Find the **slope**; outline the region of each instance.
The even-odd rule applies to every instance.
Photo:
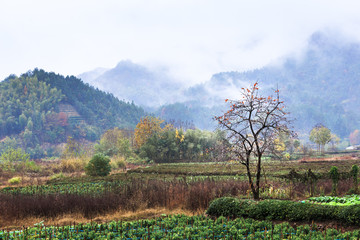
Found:
[[[127,103],[119,100],[111,94],[106,93],[85,84],[79,79],[73,76],[64,77],[54,73],[50,73],[36,69],[19,77],[11,76],[0,83],[0,139],[9,136],[16,139],[17,143],[23,148],[32,150],[41,146],[47,143],[52,144],[57,144],[66,141],[67,137],[71,136],[76,139],[86,139],[92,141],[98,139],[102,132],[107,129],[115,127],[133,129],[141,117],[145,114],[143,109],[132,103]]]

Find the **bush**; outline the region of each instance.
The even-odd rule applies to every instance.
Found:
[[[214,217],[225,216],[233,217],[242,216],[246,217],[248,213],[246,212],[251,204],[252,200],[244,201],[240,201],[239,199],[231,197],[222,197],[224,198],[219,198],[212,201],[207,211],[207,214]]]
[[[25,164],[24,168],[26,172],[39,172],[41,171],[41,167],[33,161],[26,161]]]
[[[116,155],[115,157],[114,155],[111,159],[110,166],[111,164],[112,169],[126,169],[126,163],[124,157]]]
[[[285,200],[264,200],[259,202],[247,200],[240,200],[236,198],[228,197],[213,200],[210,205],[206,213],[212,217],[217,217],[221,216],[234,218],[237,217],[248,217],[261,220],[276,220],[299,221],[321,221],[332,220],[354,225],[360,223],[360,205],[346,206],[337,206],[314,204],[310,203],[296,202]]]
[[[86,164],[84,159],[80,158],[77,158],[73,157],[73,158],[62,159],[60,163],[60,170],[63,172],[71,173],[73,172],[82,171],[84,168]]]
[[[19,177],[14,177],[8,180],[8,182],[9,184],[14,185],[21,183],[21,178]]]
[[[65,178],[65,175],[62,173],[56,173],[58,174],[53,174],[52,177],[51,175],[49,180],[52,181],[63,179]]]
[[[339,176],[340,176],[338,169],[336,166],[332,166],[329,173],[333,183],[332,186],[332,195],[336,196],[337,194],[337,188],[339,180]]]
[[[92,176],[107,176],[110,172],[111,170],[110,161],[109,157],[102,154],[95,154],[86,166],[85,169],[86,174]]]
[[[29,154],[25,153],[21,148],[14,149],[10,148],[1,153],[0,159],[1,167],[6,171],[10,171],[14,172],[16,170],[22,170],[20,169],[15,169],[16,165],[19,163],[21,165],[28,161],[29,161]]]

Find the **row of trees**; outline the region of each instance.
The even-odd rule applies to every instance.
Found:
[[[221,131],[212,132],[195,129],[190,129],[184,130],[175,128],[170,124],[164,124],[164,121],[154,117],[147,116],[141,119],[137,125],[134,132],[123,130],[116,128],[106,131],[101,138],[98,144],[95,145],[95,152],[110,156],[120,156],[129,161],[135,161],[141,159],[147,162],[151,161],[157,163],[186,161],[225,161],[229,156],[226,152],[226,148],[228,147],[228,143],[225,137],[225,133]]]

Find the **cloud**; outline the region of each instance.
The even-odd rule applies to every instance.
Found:
[[[76,1],[14,0],[0,3],[0,31],[2,35],[0,39],[0,78],[2,79],[12,73],[18,74],[37,67],[63,74],[78,74],[99,67],[113,67],[121,60],[127,59],[152,67],[165,66],[172,77],[181,80],[187,85],[206,81],[216,72],[257,68],[273,62],[286,55],[299,53],[306,44],[308,37],[317,30],[327,28],[334,28],[358,41],[360,37],[360,17],[358,13],[359,5],[358,1],[315,1],[307,0],[299,1],[273,0],[244,1],[186,0],[181,1],[155,0],[131,0],[117,1],[113,0],[97,1],[80,0]]]

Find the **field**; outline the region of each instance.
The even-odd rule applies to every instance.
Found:
[[[46,227],[42,223],[38,223],[35,227],[22,229],[17,231],[0,231],[0,236],[4,239],[180,239],[265,239],[297,239],[301,240],[310,239],[358,239],[360,236],[360,230],[344,232],[334,229],[320,229],[314,224],[310,226],[309,225],[299,226],[295,228],[288,223],[274,224],[269,221],[258,221],[250,219],[239,218],[232,220],[221,217],[215,220],[204,216],[194,216],[190,217],[183,215],[176,215],[172,216],[163,216],[158,218],[147,220],[141,220],[126,222],[119,221],[102,224],[91,223],[57,227]]]
[[[52,235],[52,238],[66,238],[67,234],[73,234],[72,238],[84,239],[85,230],[79,233],[80,226],[86,226],[88,236],[95,233],[105,239],[120,233],[113,230],[120,222],[103,224],[112,220],[119,221],[130,219],[158,218],[163,213],[185,213],[189,215],[203,215],[213,199],[225,196],[233,196],[245,199],[251,198],[251,193],[243,167],[235,162],[226,163],[192,163],[160,164],[138,167],[104,177],[90,177],[79,174],[77,176],[65,175],[61,178],[43,180],[44,184],[38,185],[25,184],[16,186],[2,186],[0,193],[0,229],[8,229],[2,232],[3,238],[14,234],[11,229],[19,229],[23,226],[31,226],[43,220],[47,230],[36,230],[32,228],[26,231],[35,238],[35,234],[46,235],[56,232],[61,235]],[[338,166],[340,174],[340,180],[338,186],[338,194],[342,196],[352,191],[352,179],[348,176],[352,165],[360,165],[360,161],[356,156],[342,155],[330,156],[326,159],[305,159],[294,161],[264,161],[263,175],[261,189],[261,199],[290,199],[298,201],[307,199],[312,196],[320,198],[331,194],[332,184],[328,174],[331,166]],[[184,235],[192,233],[194,239],[205,239],[204,234],[220,236],[219,239],[246,239],[247,236],[264,235],[264,229],[260,230],[229,234],[213,233],[203,229],[199,230],[199,235],[195,235],[191,227],[186,224],[179,233],[169,227],[161,229],[160,225],[153,225],[154,231],[150,233],[153,238],[157,239],[156,235],[173,234],[171,239],[183,239]],[[310,168],[316,176],[315,184],[305,177]],[[214,221],[203,216],[198,218],[190,217],[192,222]],[[292,239],[297,239],[303,232],[294,228],[291,233]],[[78,225],[82,222],[92,222],[93,220],[104,225],[89,226],[85,224]],[[324,236],[331,233],[336,236],[330,229],[327,233],[310,231],[313,237],[317,234]],[[273,234],[275,240],[280,233],[267,227],[268,234]],[[137,234],[149,234],[148,229],[142,230],[136,227]],[[56,223],[65,224],[65,227],[50,227]],[[188,217],[175,215],[173,219],[180,219]],[[147,210],[154,212],[151,214],[139,214]],[[77,223],[70,226],[71,221],[62,221],[65,218]],[[138,221],[126,223],[131,225],[138,224]],[[19,239],[25,232],[18,232]],[[297,175],[291,175],[290,171],[295,171]],[[234,223],[230,221],[228,227],[236,223],[237,219]],[[170,222],[166,222],[165,226],[171,226]],[[354,236],[359,233],[349,233]],[[335,234],[343,236],[340,232]]]

